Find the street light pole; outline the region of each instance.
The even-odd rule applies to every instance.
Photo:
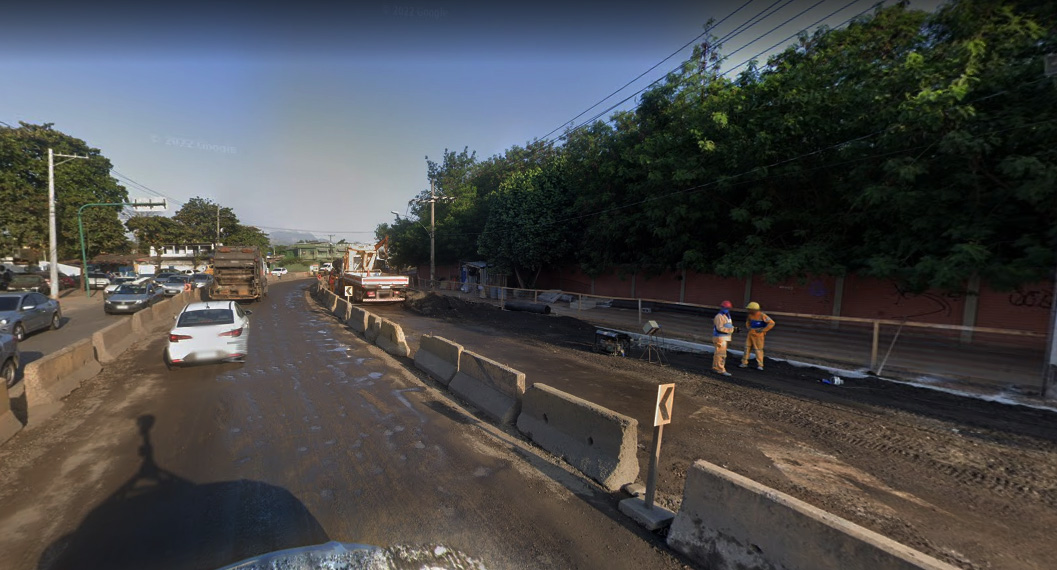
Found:
[[[49,252],[48,256],[50,277],[50,297],[57,300],[59,293],[57,258],[57,233],[56,210],[54,176],[54,157],[59,156],[67,159],[58,164],[62,164],[74,159],[88,159],[88,156],[55,154],[49,146],[48,151],[48,191],[49,213]],[[82,274],[82,280],[86,280],[86,275]]]

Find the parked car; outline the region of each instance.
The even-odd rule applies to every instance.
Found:
[[[0,334],[0,381],[4,381],[9,388],[14,384],[20,360],[18,348],[18,341],[13,335],[7,334]]]
[[[116,290],[104,301],[104,312],[108,314],[126,313],[133,313],[146,308],[164,299],[163,291],[161,287],[151,282],[142,283],[126,283],[118,286]]]
[[[181,275],[173,275],[158,284],[163,288],[164,295],[169,296],[174,296],[184,291],[185,286],[190,280],[189,276]]]
[[[59,281],[59,289],[64,290],[78,287],[78,280],[61,272],[58,273]],[[39,271],[33,273],[44,278],[50,293],[50,272],[46,271]]]
[[[211,275],[203,273],[198,273],[192,276],[192,280],[193,284],[196,289],[205,288],[209,286],[212,282],[213,278]]]
[[[7,291],[32,291],[46,294],[50,292],[50,284],[48,280],[38,275],[30,273],[13,274],[7,285]]]
[[[152,277],[156,283],[163,283],[173,276],[180,275],[179,273],[173,272],[162,272],[157,274]]]
[[[38,292],[30,292],[12,293],[0,293],[0,333],[11,334],[20,342],[24,339],[26,335],[37,330],[50,328],[57,329],[61,326],[61,309],[58,301],[47,297]]]
[[[106,273],[96,272],[90,272],[87,274],[88,286],[92,289],[104,289],[111,284],[111,279]]]
[[[288,273],[288,270],[284,267],[278,267],[271,270],[271,274],[278,277],[284,275]]]
[[[250,324],[249,316],[253,311],[245,310],[236,302],[232,301],[190,303],[177,316],[175,327],[171,329],[165,354],[168,366],[210,362],[235,361],[242,362],[247,355]]]
[[[116,291],[121,285],[136,281],[139,278],[133,277],[116,277],[111,280],[111,284],[105,287],[103,291],[105,298]]]

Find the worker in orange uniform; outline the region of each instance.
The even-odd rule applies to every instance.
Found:
[[[747,334],[745,350],[739,368],[747,368],[750,352],[755,351],[757,370],[764,370],[764,346],[765,336],[775,325],[775,321],[761,311],[760,305],[755,302],[751,302],[746,305],[747,315],[746,320]]]
[[[731,335],[739,330],[733,324],[730,314],[730,310],[733,306],[730,300],[724,300],[720,306],[720,310],[714,318],[713,341],[714,346],[713,371],[724,376],[732,376],[726,370],[725,365],[727,354],[727,347],[731,339]]]

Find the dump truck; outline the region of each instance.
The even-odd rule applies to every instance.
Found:
[[[255,246],[219,246],[215,252],[212,265],[213,273],[213,281],[208,290],[208,297],[212,300],[259,301],[267,294],[267,267],[259,248]]]
[[[379,266],[386,266],[386,237],[373,246],[353,245],[348,246],[343,258],[335,261],[330,282],[336,295],[344,296],[357,303],[390,302],[401,302],[405,300],[409,280],[408,276],[385,273]]]

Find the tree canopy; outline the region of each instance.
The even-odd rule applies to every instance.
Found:
[[[73,159],[54,168],[59,259],[80,257],[80,241],[77,220],[77,210],[87,203],[120,203],[128,201],[128,192],[110,175],[111,163],[98,149],[90,147],[86,142],[56,130],[51,123],[38,125],[22,122],[16,128],[0,126],[0,231],[4,236],[4,248],[27,247],[47,252],[49,239],[48,170],[47,149],[51,147],[56,154],[87,156],[87,159]],[[88,254],[127,252],[129,245],[119,217],[119,207],[94,207],[85,209],[82,214]],[[57,164],[66,159],[55,158]]]
[[[229,207],[225,207],[201,197],[194,197],[189,200],[171,217],[151,215],[140,215],[130,218],[126,223],[127,228],[136,236],[142,250],[167,244],[201,244],[216,243],[218,236],[218,216],[219,218],[219,243],[231,245],[249,245],[263,247],[269,247],[268,235],[256,227],[241,224],[233,209]]]
[[[897,280],[912,288],[960,289],[974,274],[1001,288],[1051,277],[1057,241],[1057,81],[1043,76],[1043,55],[1057,51],[1057,6],[1053,2],[953,0],[931,14],[910,9],[906,3],[880,8],[841,29],[802,33],[795,43],[762,64],[752,61],[721,74],[722,48],[710,37],[682,67],[642,94],[636,108],[565,131],[559,145],[539,140],[481,161],[468,149],[446,152],[439,162],[427,160],[427,175],[453,203],[436,205],[438,262],[481,257],[522,277],[546,265],[577,264],[591,275],[610,270],[654,273],[681,268],[730,276],[761,275],[772,281],[812,275],[854,273]],[[412,219],[379,226],[378,235],[390,235],[391,255],[403,265],[428,260],[428,234]],[[428,205],[414,204],[411,212],[428,225]]]

